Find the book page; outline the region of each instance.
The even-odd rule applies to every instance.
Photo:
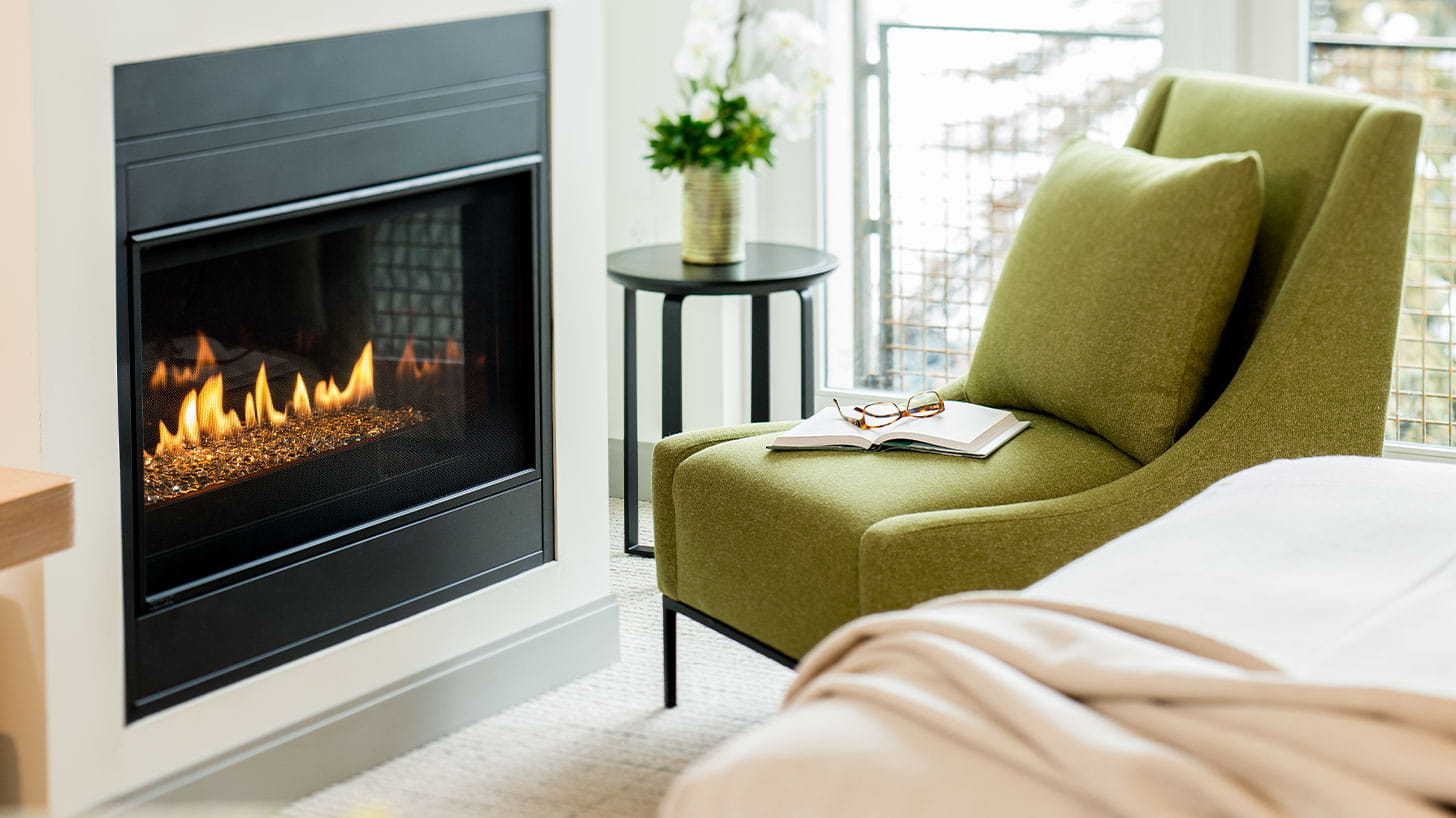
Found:
[[[898,439],[917,441],[960,451],[979,451],[982,438],[999,438],[1003,426],[1016,423],[1015,418],[1007,411],[959,401],[947,401],[945,411],[931,417],[908,417],[877,431],[876,442]]]
[[[862,430],[842,418],[833,405],[820,410],[797,426],[778,435],[769,446],[774,447],[802,447],[836,445],[844,445],[867,449],[875,443],[876,431]]]

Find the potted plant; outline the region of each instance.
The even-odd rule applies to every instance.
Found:
[[[742,261],[744,254],[742,223],[742,182],[745,168],[753,170],[759,161],[772,166],[774,138],[801,139],[809,134],[818,99],[829,81],[825,31],[800,13],[786,10],[761,10],[749,1],[695,0],[673,68],[681,90],[683,110],[663,114],[651,127],[648,158],[654,170],[683,172],[683,260],[696,264],[727,264]]]

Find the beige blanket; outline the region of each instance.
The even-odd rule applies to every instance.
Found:
[[[1186,630],[1107,612],[1010,595],[967,593],[901,612],[863,618],[835,633],[805,658],[781,716],[704,757],[679,779],[662,804],[662,816],[970,816],[1058,818],[1179,818],[1186,816],[1369,818],[1452,815],[1456,804],[1456,701],[1409,692],[1348,686],[1293,677],[1244,652]],[[1456,651],[1456,642],[1428,645],[1430,650]]]

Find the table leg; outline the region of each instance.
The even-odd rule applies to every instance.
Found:
[[[662,436],[665,437],[682,432],[682,307],[684,295],[665,295],[663,305],[662,332]]]
[[[669,709],[677,706],[676,611],[667,605],[667,597],[663,596],[663,647],[664,699],[664,707]]]
[[[812,288],[807,287],[798,291],[800,302],[801,338],[801,416],[807,418],[815,412],[815,390],[813,312]]]
[[[755,422],[767,422],[771,417],[770,398],[770,316],[768,295],[756,295],[752,297],[751,320],[751,357],[750,364],[751,380],[750,403],[750,421]]]
[[[639,546],[638,491],[637,369],[636,289],[624,288],[623,320],[624,374],[623,456],[624,550],[629,554],[653,557],[653,549],[649,546]]]

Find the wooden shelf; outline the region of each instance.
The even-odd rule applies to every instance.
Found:
[[[67,548],[73,543],[72,481],[70,477],[0,467],[0,570]]]

